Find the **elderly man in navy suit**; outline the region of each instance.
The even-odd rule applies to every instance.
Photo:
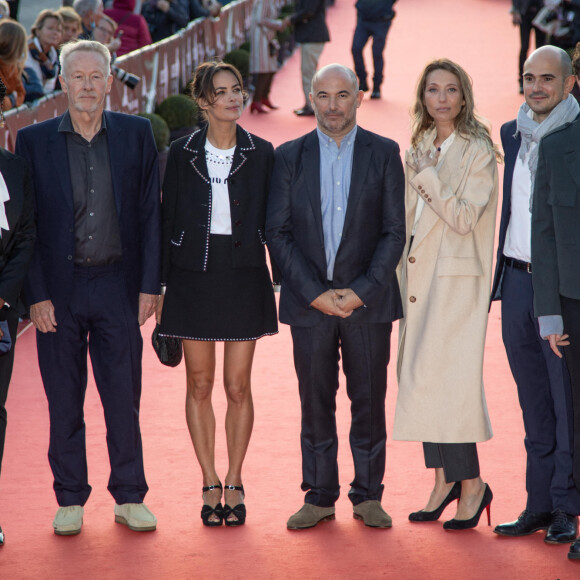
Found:
[[[389,357],[392,322],[402,316],[402,305],[395,271],[405,244],[404,175],[398,145],[394,142],[356,126],[356,112],[363,99],[354,71],[334,63],[323,68],[313,77],[310,100],[317,119],[317,129],[277,149],[267,214],[267,238],[270,251],[282,274],[280,321],[291,326],[302,411],[301,437],[304,505],[286,524],[289,529],[310,528],[325,520],[334,519],[335,503],[339,496],[337,454],[338,442],[335,416],[339,361],[342,356],[352,417],[350,441],[355,473],[349,493],[355,518],[372,527],[389,528],[392,520],[381,506],[385,465],[386,428],[385,421],[386,374]]]
[[[65,115],[18,131],[16,150],[31,164],[35,192],[38,239],[25,290],[37,336],[39,365],[49,405],[50,421],[49,460],[54,478],[54,488],[59,507],[53,525],[56,535],[73,535],[81,532],[84,505],[90,494],[87,471],[83,407],[87,381],[87,350],[91,358],[96,383],[104,410],[111,471],[108,488],[115,500],[115,520],[136,531],[154,531],[157,520],[142,502],[148,488],[145,480],[139,420],[141,381],[142,338],[139,327],[154,313],[160,291],[160,193],[157,154],[149,122],[138,117],[104,111],[105,99],[111,88],[110,55],[106,47],[92,40],[66,44],[61,53],[62,72],[61,83],[70,105]]]
[[[524,65],[523,80],[525,102],[520,108],[517,119],[506,123],[500,131],[505,154],[504,190],[496,268],[492,291],[492,300],[501,299],[502,333],[508,359],[517,388],[523,415],[527,461],[526,478],[527,500],[525,509],[516,520],[496,526],[495,533],[505,536],[525,536],[546,528],[545,542],[552,544],[573,542],[578,533],[578,515],[580,511],[580,496],[572,480],[572,412],[570,379],[565,363],[553,353],[548,342],[541,337],[539,325],[534,313],[534,291],[531,278],[536,266],[531,251],[533,190],[538,164],[538,145],[543,136],[577,117],[580,110],[570,92],[574,84],[570,59],[566,52],[553,46],[545,46],[534,51]]]

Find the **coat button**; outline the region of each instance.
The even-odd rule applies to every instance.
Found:
[[[429,198],[426,200],[430,203],[433,201],[431,200],[433,199]]]
[[[238,248],[242,246],[240,245],[242,245],[240,241],[235,241],[234,244],[235,247]]]
[[[416,260],[415,257],[411,256],[410,258],[409,256],[409,262],[411,263],[415,263]]]
[[[235,199],[234,201],[233,199],[233,205],[237,206],[241,205],[240,204],[239,200]]]
[[[412,296],[409,299],[411,303],[415,303],[416,301],[416,297]]]
[[[68,255],[67,258],[67,260],[71,261],[73,259],[72,255]]]
[[[234,222],[236,226],[241,226],[242,223],[240,219],[239,219]]]

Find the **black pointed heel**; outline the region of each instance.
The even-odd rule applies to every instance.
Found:
[[[477,526],[481,515],[485,508],[487,512],[488,525],[491,525],[490,520],[490,505],[493,498],[493,494],[487,482],[485,485],[485,490],[479,507],[475,515],[471,518],[467,520],[461,520],[453,519],[448,521],[443,524],[443,528],[447,530],[464,530],[473,528]]]
[[[459,499],[461,492],[461,482],[455,482],[455,483],[448,494],[439,507],[432,511],[425,511],[423,510],[409,514],[409,520],[412,522],[425,522],[438,520],[444,510],[451,502]]]
[[[246,507],[242,502],[233,508],[226,503],[223,509],[223,518],[226,526],[240,526],[245,523],[246,515]],[[223,490],[240,491],[242,494],[242,500],[245,494],[243,485],[238,486],[232,485],[225,485]],[[234,520],[228,520],[229,515],[233,515],[238,519]]]
[[[216,527],[221,526],[224,518],[224,509],[220,501],[218,504],[214,507],[204,503],[201,510],[201,517],[204,525],[210,527]],[[215,485],[206,486],[202,488],[202,494],[215,489],[223,490],[221,482]],[[220,519],[213,521],[208,519],[214,515]]]

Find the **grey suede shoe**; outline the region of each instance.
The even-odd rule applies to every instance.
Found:
[[[367,527],[388,528],[392,527],[392,519],[384,510],[378,500],[369,500],[353,506],[353,516],[355,519],[362,520]]]
[[[287,528],[295,530],[311,528],[317,525],[319,522],[331,520],[335,519],[335,507],[321,507],[306,503],[305,503],[300,510],[290,517],[287,523]]]
[[[58,535],[75,535],[80,533],[82,527],[84,511],[83,507],[79,505],[75,505],[71,506],[63,506],[58,509],[53,522],[54,533]]]
[[[138,532],[155,531],[157,523],[156,518],[144,503],[128,503],[120,505],[115,504],[114,510],[115,516],[115,522],[126,525],[132,530]]]

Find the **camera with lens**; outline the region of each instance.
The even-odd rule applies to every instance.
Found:
[[[141,79],[140,77],[129,72],[115,65],[111,65],[111,70],[114,76],[128,87],[128,88],[133,89],[137,86]]]

